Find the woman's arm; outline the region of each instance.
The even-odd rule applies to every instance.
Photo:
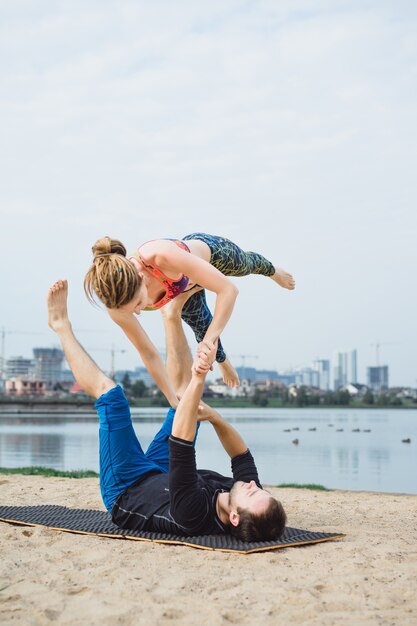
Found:
[[[125,334],[138,351],[147,370],[157,386],[165,396],[172,407],[176,408],[178,404],[178,400],[170,380],[168,376],[162,359],[159,353],[138,321],[133,314],[123,312],[116,309],[107,309],[110,316],[115,323],[121,327]]]
[[[157,241],[158,251],[155,255],[155,265],[166,274],[173,277],[182,273],[189,277],[191,281],[210,291],[216,293],[217,298],[212,320],[204,338],[212,343],[216,342],[231,316],[238,293],[236,286],[224,275],[206,261],[195,255],[191,254],[180,248],[174,242],[166,241]]]

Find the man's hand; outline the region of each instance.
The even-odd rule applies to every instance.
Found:
[[[193,363],[192,369],[193,373],[201,375],[206,375],[208,371],[213,370],[213,366],[212,366],[216,356],[218,342],[213,342],[205,340],[198,344],[197,353]]]

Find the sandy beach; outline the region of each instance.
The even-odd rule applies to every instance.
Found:
[[[283,549],[258,554],[238,555],[203,551],[186,547],[101,538],[0,523],[1,560],[0,569],[0,620],[1,624],[55,624],[192,625],[262,624],[354,625],[369,624],[406,626],[417,623],[417,496],[332,491],[326,492],[286,489],[279,493],[288,513],[289,525],[310,530],[347,533],[344,539],[309,546]],[[3,475],[0,479],[0,503],[6,505],[54,504],[103,510],[97,479],[77,479]]]

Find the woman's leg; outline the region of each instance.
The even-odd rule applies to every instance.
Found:
[[[275,267],[270,261],[260,254],[255,252],[246,252],[229,239],[204,233],[193,233],[183,237],[183,241],[198,240],[202,241],[210,248],[210,263],[223,274],[227,276],[241,277],[253,274],[263,275],[271,278],[281,286],[291,290],[296,286],[292,275],[279,268]],[[212,316],[206,302],[204,291],[202,295],[196,294],[184,307],[182,319],[193,329],[198,342],[202,339],[211,321]],[[219,340],[219,350],[216,358],[222,372],[224,382],[230,386],[239,386],[239,378],[231,363],[224,352]]]
[[[182,309],[182,318],[190,327],[194,332],[197,342],[202,341],[212,320],[212,315],[208,307],[204,289],[193,293],[185,303]],[[233,387],[239,386],[240,382],[236,371],[225,353],[220,338],[218,344],[218,349],[216,355],[216,359],[222,374],[223,379],[226,385]]]
[[[252,274],[263,275],[271,278],[281,286],[291,290],[296,286],[292,275],[280,268],[275,267],[271,262],[262,255],[258,253],[250,251],[244,251],[240,247],[230,240],[219,236],[202,233],[194,233],[183,238],[186,240],[197,239],[203,241],[209,246],[211,253],[210,263],[226,276],[242,277]]]
[[[196,293],[192,294],[183,307],[181,318],[190,326],[194,333],[198,343],[203,340],[207,330],[211,323],[212,319],[212,315],[208,307],[205,294],[205,290],[201,290]],[[220,340],[219,338],[218,349],[216,355],[216,361],[222,363],[227,358]]]

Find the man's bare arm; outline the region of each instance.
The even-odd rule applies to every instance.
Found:
[[[199,412],[201,415],[200,419],[209,421],[213,426],[220,441],[227,454],[232,458],[246,452],[248,448],[242,437],[234,427],[222,418],[220,414],[214,409],[205,404],[203,410]]]
[[[187,441],[193,441],[195,437],[196,431],[199,405],[204,389],[204,385],[207,372],[202,373],[198,373],[195,366],[199,361],[198,353],[194,361],[191,380],[179,402],[174,419],[172,429],[172,435]],[[217,347],[217,343],[206,342],[204,349],[208,364],[211,364],[215,358]]]

